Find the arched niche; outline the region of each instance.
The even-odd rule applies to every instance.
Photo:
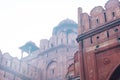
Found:
[[[115,66],[111,71],[109,75],[111,76],[107,76],[109,77],[105,80],[120,80],[120,64],[119,64]]]
[[[57,75],[57,62],[52,60],[53,61],[51,61],[47,64],[46,71],[46,76],[47,80],[51,79],[51,80],[55,78]]]

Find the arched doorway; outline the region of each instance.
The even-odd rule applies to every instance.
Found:
[[[46,71],[46,80],[55,80],[56,76],[58,76],[57,73],[58,73],[57,70],[57,62],[55,61],[50,61],[47,66]]]
[[[120,64],[115,70],[111,76],[109,80],[120,80]]]

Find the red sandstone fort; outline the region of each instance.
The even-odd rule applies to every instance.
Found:
[[[9,53],[4,53],[0,52],[0,80],[120,80],[120,4],[119,0],[108,0],[105,5],[104,7],[100,6],[96,6],[91,10],[90,14],[82,12],[82,8],[78,8],[78,24],[73,21],[69,19],[66,19],[62,21],[55,27],[54,27],[52,35],[50,39],[49,40],[45,39],[40,40],[40,46],[38,47],[32,42],[31,41],[20,47],[22,53],[23,55],[25,51],[29,54],[27,57],[23,57],[20,59],[13,57],[10,56]]]

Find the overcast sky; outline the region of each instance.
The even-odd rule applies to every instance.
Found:
[[[52,29],[59,24],[59,22],[67,18],[74,20],[76,23],[77,21],[77,11],[78,7],[82,7],[83,8],[83,12],[87,12],[89,13],[92,8],[99,5],[103,6],[108,0],[0,0],[0,48],[3,53],[5,52],[9,52],[12,56],[20,56],[21,51],[17,48],[25,44],[26,42],[31,41],[35,42],[38,47],[41,39],[48,39],[51,37],[52,33]]]

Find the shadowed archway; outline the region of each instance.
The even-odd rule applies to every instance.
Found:
[[[120,64],[115,70],[111,76],[109,80],[120,80]]]

